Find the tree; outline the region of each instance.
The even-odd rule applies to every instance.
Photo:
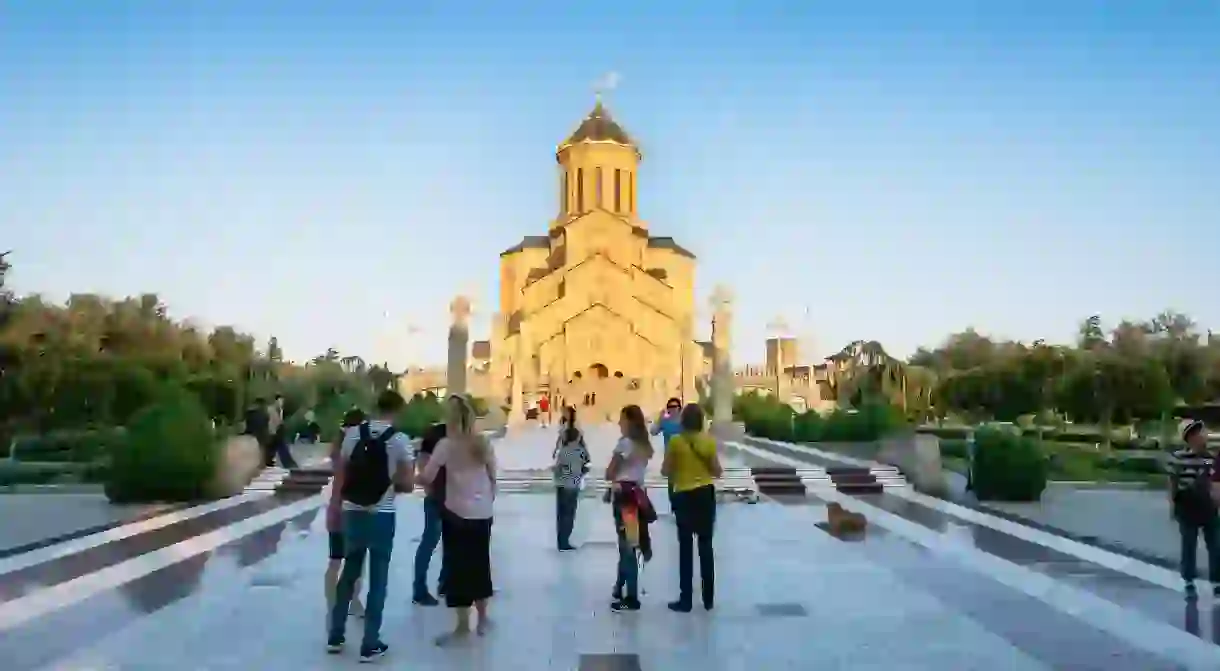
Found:
[[[1078,345],[1081,350],[1094,351],[1105,347],[1109,344],[1106,340],[1102,326],[1101,317],[1098,315],[1092,315],[1082,322],[1078,330]]]

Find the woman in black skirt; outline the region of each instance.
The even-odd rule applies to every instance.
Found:
[[[442,565],[446,577],[445,594],[446,604],[455,611],[455,629],[438,637],[436,643],[442,646],[468,637],[471,632],[470,611],[473,606],[479,617],[474,632],[482,636],[490,625],[487,612],[488,599],[493,595],[490,561],[490,540],[496,490],[495,459],[490,443],[474,430],[475,415],[468,400],[464,396],[454,395],[447,400],[447,436],[438,443],[421,476],[423,482],[432,482],[441,466],[445,466],[446,492],[442,514]]]

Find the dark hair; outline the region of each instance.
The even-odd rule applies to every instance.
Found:
[[[379,413],[385,415],[395,414],[401,410],[405,405],[405,401],[401,395],[396,391],[387,389],[382,391],[378,396],[376,402],[376,408]]]
[[[703,431],[705,422],[705,417],[703,409],[697,404],[693,403],[686,405],[682,410],[680,416],[680,424],[683,432],[688,432],[695,433]]]
[[[1188,441],[1195,435],[1203,430],[1205,425],[1201,420],[1192,420],[1182,431],[1182,437],[1183,441]]]
[[[671,397],[666,403],[666,408],[675,407],[682,408],[682,400],[676,397]]]
[[[576,408],[573,406],[567,406],[564,411],[565,427],[562,436],[562,441],[564,444],[575,442],[580,438],[580,432],[576,425]]]
[[[446,436],[447,427],[445,423],[441,422],[430,425],[425,431],[421,440],[421,451],[428,452],[435,447],[437,443]]]
[[[348,428],[357,426],[364,422],[365,418],[365,413],[356,407],[347,411],[344,415],[342,422],[343,427]]]

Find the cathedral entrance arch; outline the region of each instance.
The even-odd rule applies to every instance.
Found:
[[[617,413],[623,401],[623,393],[625,389],[625,379],[613,377],[609,368],[601,363],[594,363],[583,371],[574,371],[572,378],[572,382],[576,388],[575,403],[579,408],[582,421],[589,422],[613,421],[617,419]]]

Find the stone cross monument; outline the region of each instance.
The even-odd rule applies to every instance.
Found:
[[[471,312],[471,304],[469,299],[464,296],[458,296],[450,303],[451,323],[448,334],[447,375],[446,381],[448,394],[465,394],[467,390],[466,378],[467,372],[467,361],[469,346],[469,336],[468,319]]]
[[[716,288],[711,299],[711,306],[713,311],[712,330],[713,357],[712,378],[711,382],[713,403],[713,429],[722,431],[732,425],[733,377],[730,353],[731,347],[732,295],[727,287],[721,285]]]

